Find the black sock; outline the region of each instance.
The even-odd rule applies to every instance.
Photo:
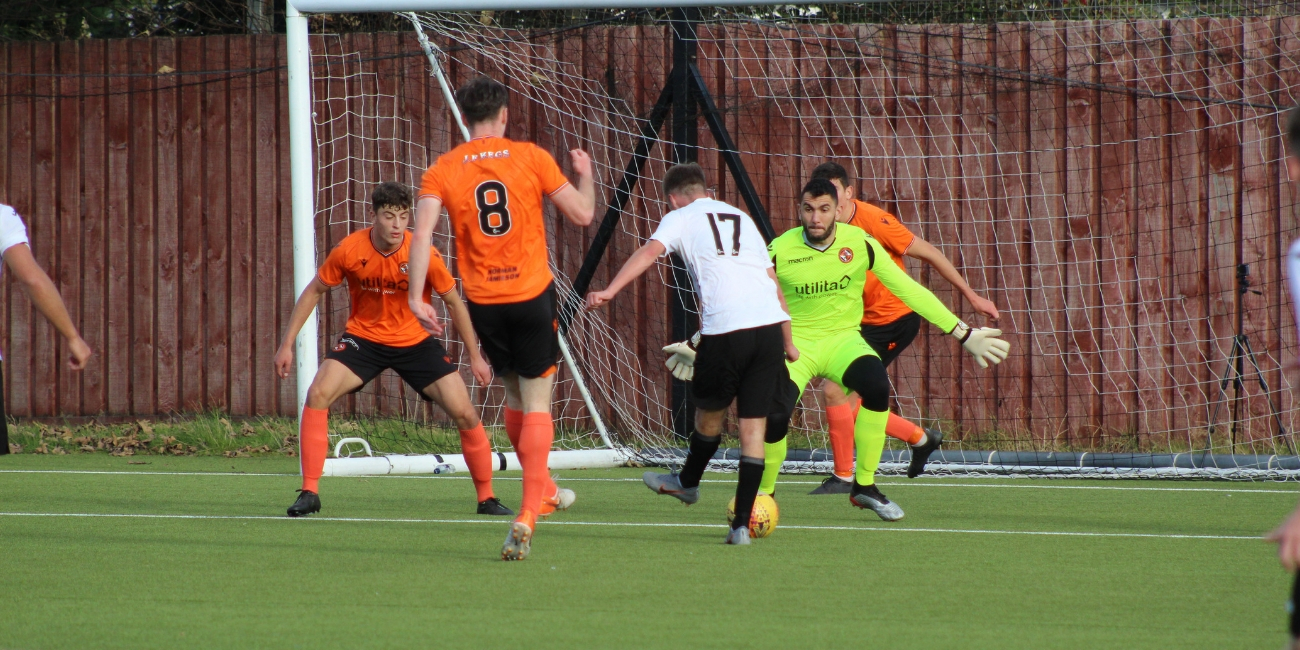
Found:
[[[761,482],[764,469],[764,459],[746,456],[742,456],[739,465],[739,474],[735,502],[735,517],[732,523],[732,529],[747,526],[751,517],[753,505]]]
[[[689,452],[679,474],[679,481],[684,488],[698,487],[705,468],[720,446],[721,436],[706,437],[694,430],[689,440]]]

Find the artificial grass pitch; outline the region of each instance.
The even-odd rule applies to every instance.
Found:
[[[376,647],[954,647],[1001,648],[1281,647],[1290,578],[1277,566],[1273,547],[1255,539],[1284,518],[1300,494],[1292,484],[1263,483],[882,478],[882,489],[908,512],[904,520],[890,524],[849,506],[847,496],[806,496],[819,477],[782,477],[777,494],[782,523],[771,537],[742,548],[721,545],[735,475],[706,474],[700,503],[688,508],[644,489],[637,470],[563,472],[560,483],[577,491],[576,506],[539,525],[530,559],[512,564],[498,559],[508,521],[475,515],[473,486],[461,477],[324,478],[322,514],[300,521],[282,517],[298,486],[294,458],[0,456],[0,648],[130,647],[343,648]],[[517,473],[498,474],[497,494],[513,508],[520,497]]]

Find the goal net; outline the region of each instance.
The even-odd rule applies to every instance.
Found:
[[[1159,476],[1288,477],[1300,469],[1292,436],[1298,409],[1280,363],[1298,353],[1281,271],[1282,252],[1297,234],[1295,189],[1286,182],[1278,117],[1300,99],[1300,19],[1292,2],[1057,3],[966,7],[964,3],[887,2],[856,5],[793,5],[704,11],[689,38],[702,78],[778,233],[795,225],[795,197],[814,165],[833,159],[851,171],[859,198],[885,208],[950,258],[975,291],[997,303],[1013,355],[998,367],[982,371],[948,338],[928,326],[890,368],[895,412],[947,434],[931,469],[946,472]],[[452,85],[482,73],[512,87],[510,137],[538,142],[563,163],[567,149],[584,147],[596,161],[600,215],[614,197],[674,61],[670,12],[656,11],[424,13],[418,19]],[[313,41],[321,250],[364,221],[367,188],[392,175],[415,186],[426,164],[461,140],[416,35],[323,37]],[[673,341],[674,301],[693,311],[685,276],[663,262],[601,312],[577,312],[566,332],[577,370],[591,390],[591,410],[565,375],[556,396],[559,447],[597,448],[590,410],[602,416],[611,443],[643,462],[673,464],[685,445],[674,429],[674,387],[658,348]],[[668,210],[657,181],[675,159],[672,127],[658,129],[591,285],[602,288]],[[397,427],[364,434],[382,451],[422,451],[438,433],[441,415],[388,377],[354,399],[355,412],[393,418]],[[790,471],[825,471],[829,466],[820,393],[810,389],[794,419]],[[551,219],[552,259],[565,304],[577,304],[571,288],[592,236]],[[721,149],[695,110],[689,131],[718,198],[745,207]],[[985,322],[934,269],[909,258],[906,269],[972,324]],[[488,424],[499,421],[500,389],[473,388]],[[907,446],[890,441],[882,471],[905,466]],[[343,317],[335,309],[322,330],[340,333]],[[455,248],[443,235],[437,245],[451,258]]]

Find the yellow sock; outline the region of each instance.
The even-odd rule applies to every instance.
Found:
[[[886,437],[885,429],[889,416],[889,411],[872,411],[862,408],[858,414],[854,431],[854,439],[857,453],[856,482],[860,485],[870,485],[874,483],[874,476],[879,465]]]
[[[784,438],[776,443],[765,443],[764,469],[759,488],[760,492],[770,495],[774,493],[776,483],[780,468],[786,457],[787,451],[787,440]]]

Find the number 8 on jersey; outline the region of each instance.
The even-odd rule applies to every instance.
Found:
[[[503,235],[510,231],[511,225],[510,213],[508,209],[508,200],[506,186],[498,180],[490,180],[480,183],[477,187],[475,192],[479,223],[481,231],[486,235],[495,237]]]

